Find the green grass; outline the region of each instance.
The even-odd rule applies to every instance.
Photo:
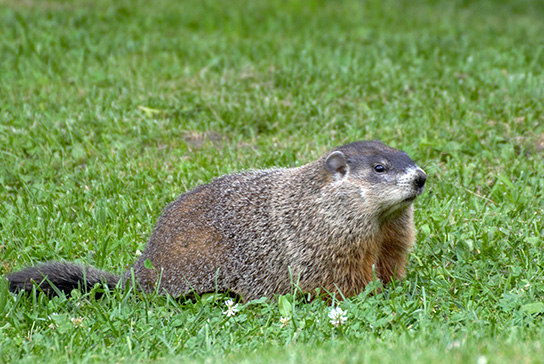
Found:
[[[252,302],[228,319],[223,299],[208,297],[190,303],[129,291],[113,291],[96,301],[94,292],[50,299],[9,294],[4,281],[0,287],[0,362],[127,362],[155,360],[162,362],[413,362],[478,363],[544,362],[544,150],[544,5],[537,1],[278,1],[105,1],[0,0],[0,276],[43,260],[65,259],[121,273],[135,261],[137,248],[141,250],[162,208],[179,194],[217,176],[242,169],[300,165],[316,158],[331,147],[358,139],[378,139],[408,152],[429,174],[427,191],[415,204],[419,237],[405,281],[395,282],[377,295],[369,291],[340,304],[349,313],[346,324],[336,329],[328,321],[329,306],[320,300],[307,304],[290,298]],[[282,315],[292,318],[285,328],[279,322]]]

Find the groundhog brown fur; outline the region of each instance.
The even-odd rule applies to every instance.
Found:
[[[119,276],[93,268],[65,262],[50,262],[7,275],[10,291],[31,290],[35,284],[48,293],[54,293],[52,284],[64,293],[78,287],[92,287],[97,283],[106,283],[111,286],[130,281],[133,274],[138,285],[144,291],[157,290],[177,297],[191,293],[230,292],[241,296],[245,301],[271,295],[289,293],[295,284],[304,292],[313,292],[317,287],[333,293],[340,292],[346,297],[360,293],[375,276],[386,283],[392,279],[404,277],[408,253],[415,240],[412,203],[424,190],[426,175],[405,152],[391,148],[378,141],[360,141],[335,148],[317,160],[301,167],[258,170],[223,176],[182,195],[165,209],[159,219],[143,253],[131,269]]]

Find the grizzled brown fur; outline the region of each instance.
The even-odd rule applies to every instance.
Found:
[[[246,300],[290,292],[294,280],[303,291],[310,292],[317,288],[324,288],[332,292],[340,291],[346,296],[358,294],[373,277],[373,272],[385,282],[405,274],[407,255],[415,240],[412,202],[424,190],[426,175],[404,152],[389,147],[377,141],[352,143],[335,149],[316,161],[297,168],[251,171],[222,177],[182,195],[165,209],[157,223],[144,252],[133,266],[134,276],[145,291],[155,290],[160,275],[160,290],[175,296],[196,292],[229,291],[240,295]],[[104,272],[67,263],[51,262],[8,275],[11,290],[30,290],[33,282],[40,283],[47,276],[41,287],[47,291],[51,289],[48,280],[64,291],[85,283],[90,286],[100,282],[114,283],[131,279],[131,269],[120,277]],[[143,266],[148,258],[154,269]]]

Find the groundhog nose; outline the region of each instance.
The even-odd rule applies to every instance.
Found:
[[[415,179],[415,184],[417,188],[422,189],[425,185],[427,177],[425,173],[421,170],[418,170],[417,175]]]

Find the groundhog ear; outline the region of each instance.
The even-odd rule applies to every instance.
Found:
[[[325,168],[332,174],[339,174],[343,177],[348,171],[348,166],[346,161],[346,157],[343,153],[339,151],[335,151],[328,155],[325,161]]]

